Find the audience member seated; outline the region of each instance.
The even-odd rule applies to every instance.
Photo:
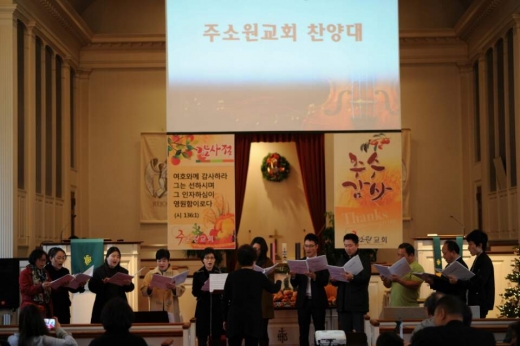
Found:
[[[463,323],[464,325],[470,327],[472,323],[472,318],[473,316],[471,308],[467,305],[464,305],[465,309],[464,308]]]
[[[457,346],[472,345],[487,346],[496,345],[493,333],[467,326],[464,322],[464,317],[467,312],[465,304],[453,295],[446,295],[438,300],[434,315],[435,327],[424,328],[415,334],[411,341],[411,345],[416,346],[426,346],[430,345],[435,346],[439,345],[446,346]]]
[[[424,307],[426,310],[428,317],[427,319],[423,320],[420,324],[416,326],[411,335],[411,338],[417,332],[422,329],[428,327],[433,327],[435,326],[434,319],[434,314],[437,302],[443,295],[444,294],[440,293],[434,292],[425,300]]]
[[[117,297],[110,300],[104,307],[101,313],[101,322],[106,332],[102,335],[91,341],[90,346],[109,346],[114,345],[137,346],[148,346],[142,337],[131,334],[129,330],[134,319],[134,313],[133,311],[126,301],[121,298]]]
[[[510,345],[511,346],[517,346],[519,345],[518,341],[518,337],[520,334],[520,321],[516,322],[514,322],[509,325],[503,342]]]
[[[402,346],[404,345],[404,341],[397,334],[389,332],[384,333],[380,334],[376,342],[376,346]]]
[[[49,330],[45,323],[43,314],[36,305],[26,305],[21,311],[19,317],[19,332],[9,337],[8,342],[10,346],[29,346],[60,346],[64,345],[73,346],[77,346],[75,339],[62,328],[57,318],[55,318],[55,332],[57,337],[51,337],[49,334]]]

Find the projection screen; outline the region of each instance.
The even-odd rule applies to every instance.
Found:
[[[392,130],[401,128],[399,74],[398,9],[397,0],[166,0],[167,32],[167,131],[171,133],[238,132],[247,131],[347,131]]]

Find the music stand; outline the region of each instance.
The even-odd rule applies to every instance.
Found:
[[[167,311],[138,311],[134,312],[134,323],[169,323],[169,319]]]
[[[208,279],[209,281],[210,305],[210,327],[209,342],[211,345],[213,338],[213,310],[213,295],[218,294],[223,294],[225,282],[227,278],[228,273],[221,273],[219,274],[215,273],[211,273]]]

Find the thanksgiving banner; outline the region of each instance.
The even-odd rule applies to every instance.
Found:
[[[359,236],[360,246],[366,248],[396,248],[402,241],[402,166],[401,133],[359,133],[355,134],[334,134],[334,188],[335,248],[343,248],[343,236],[347,233],[354,233]]]
[[[183,135],[168,135],[168,249],[175,250],[202,249],[206,247],[212,247],[218,249],[234,249],[236,236],[235,219],[234,139],[234,135]]]

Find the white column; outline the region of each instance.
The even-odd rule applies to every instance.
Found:
[[[515,102],[514,106],[515,110],[516,128],[516,155],[517,171],[512,173],[517,175],[517,185],[520,181],[520,123],[519,119],[520,115],[520,48],[520,14],[513,15],[515,22],[513,30],[514,64],[514,82]],[[518,218],[516,225],[512,225],[517,232],[517,239],[520,239],[520,218]],[[520,195],[517,193],[517,215],[520,215]]]
[[[76,122],[76,142],[77,146],[76,155],[76,164],[78,172],[78,188],[76,196],[76,203],[77,216],[76,220],[77,232],[76,236],[83,237],[90,237],[89,198],[89,129],[89,86],[91,70],[77,70],[76,75],[75,84],[77,89],[75,92],[76,97],[75,104],[75,108],[76,112],[75,116]]]
[[[36,178],[36,154],[37,150],[35,134],[36,134],[36,104],[34,100],[36,99],[36,85],[35,81],[36,71],[36,39],[34,22],[30,25],[26,25],[25,38],[25,97],[24,101],[25,115],[25,135],[26,155],[25,166],[26,170],[25,179],[26,203],[26,210],[25,214],[26,220],[26,228],[17,233],[17,253],[20,258],[21,253],[29,253],[30,245],[30,240],[34,239],[35,219]]]
[[[16,25],[16,21],[13,15],[16,5],[0,5],[0,52],[0,257],[13,257],[13,250],[14,246],[13,237],[13,232],[15,228],[14,215],[15,217],[15,205],[14,192],[16,175],[14,173],[16,168],[14,155],[15,149],[15,121],[16,117],[15,112],[15,81]]]
[[[482,227],[487,230],[490,229],[490,213],[489,209],[490,207],[489,198],[485,197],[489,195],[490,188],[489,179],[489,169],[487,169],[487,165],[489,165],[489,155],[491,154],[487,151],[489,140],[489,129],[487,125],[488,110],[487,93],[488,88],[486,81],[487,66],[486,65],[486,56],[485,53],[478,58],[479,79],[478,83],[480,96],[479,100],[480,118],[481,157],[481,189],[483,198],[482,199]]]
[[[70,101],[70,59],[63,59],[62,70],[62,153],[62,191],[63,207],[62,220],[61,224],[63,225],[59,235],[62,238],[67,239],[71,234],[71,195],[70,170],[71,165],[70,160]],[[58,241],[62,241],[62,239],[58,239]]]
[[[474,212],[477,209],[475,205],[475,198],[471,197],[475,195],[474,186],[474,178],[470,167],[473,167],[475,154],[474,121],[474,98],[472,92],[473,82],[472,75],[473,70],[471,64],[458,65],[461,89],[461,139],[462,155],[461,166],[464,177],[472,177],[469,179],[463,179],[463,197],[462,206],[463,214],[462,219],[464,225],[473,225],[477,219]]]

